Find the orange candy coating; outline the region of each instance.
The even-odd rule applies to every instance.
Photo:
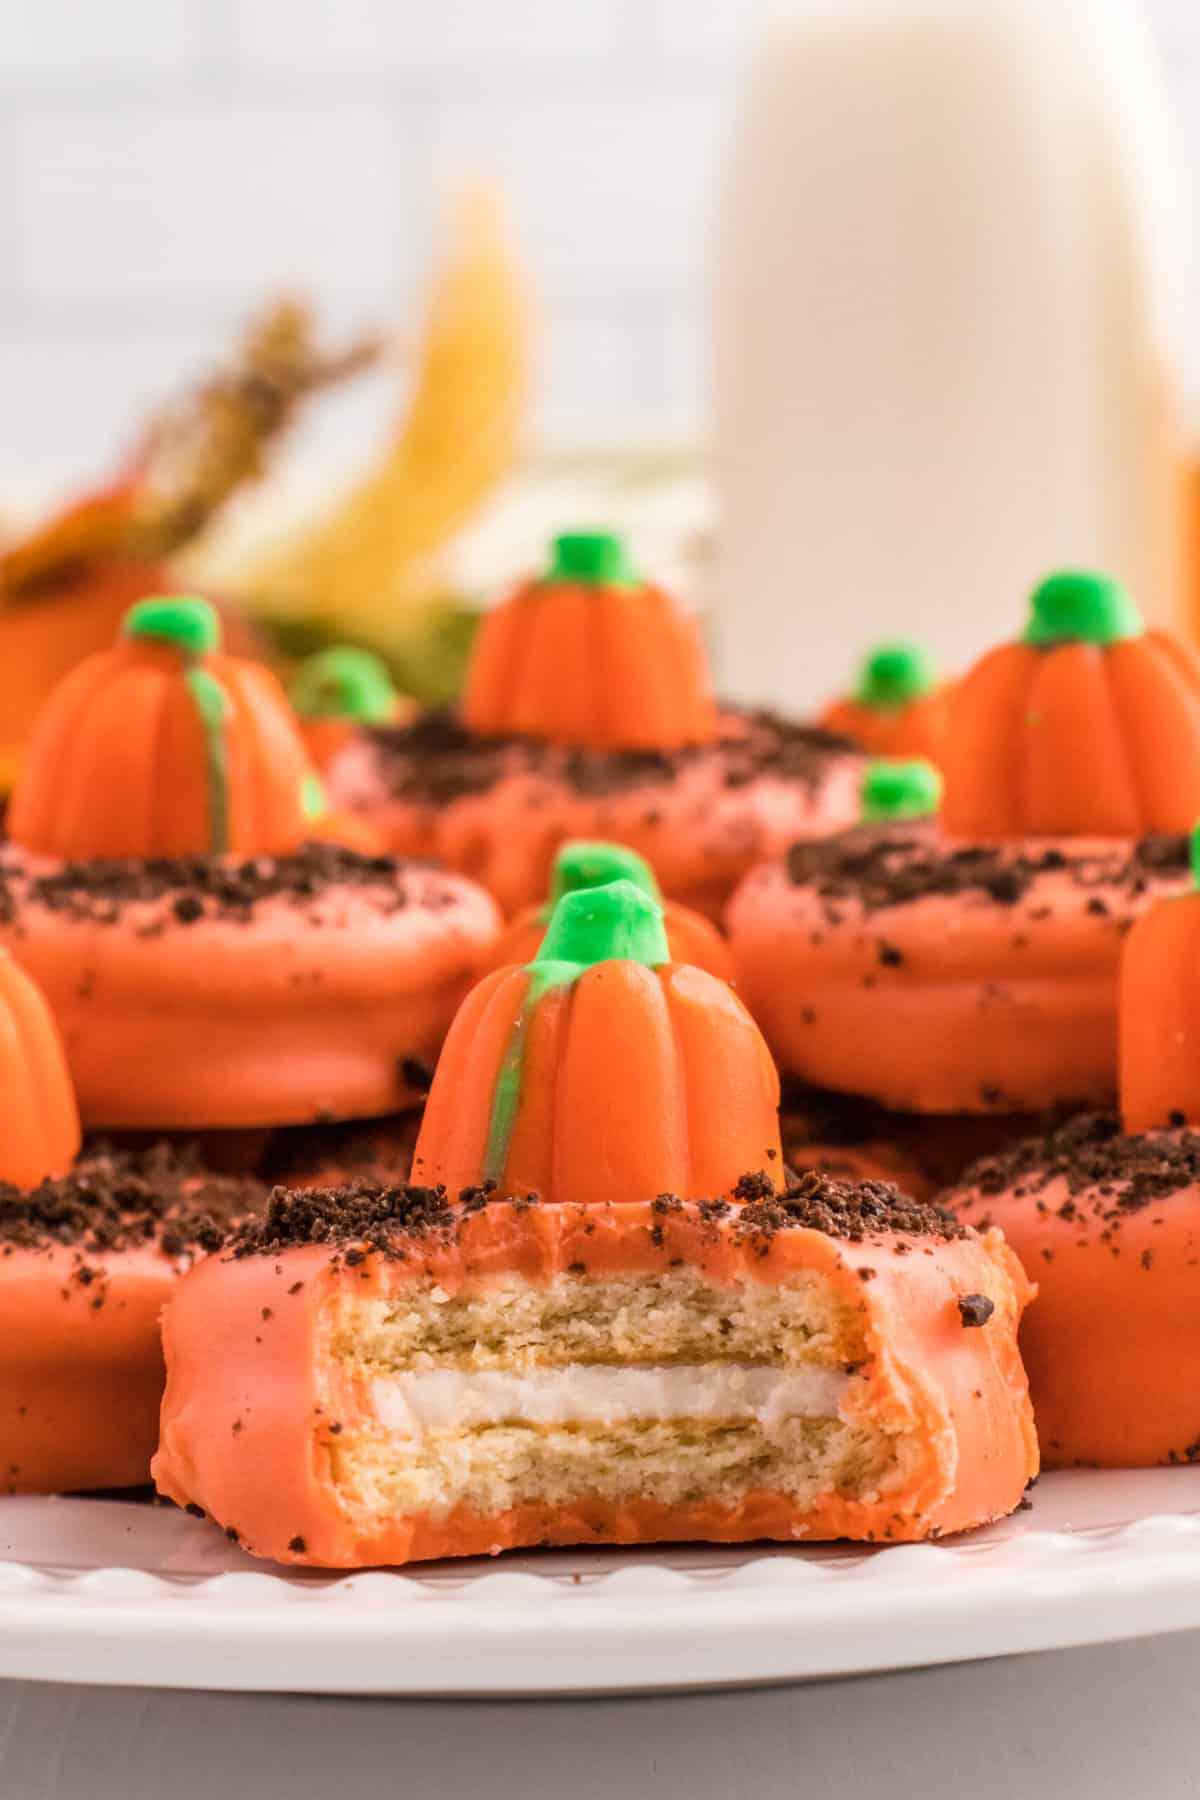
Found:
[[[1120,975],[1120,1088],[1122,1115],[1127,1132],[1139,1132],[1181,1121],[1200,1122],[1200,891],[1157,903],[1136,922],[1125,942]],[[1192,837],[1194,867],[1200,857],[1199,830]]]
[[[945,760],[944,824],[950,834],[976,838],[1008,838],[1026,835],[1101,835],[1128,837],[1189,830],[1200,812],[1200,660],[1190,647],[1167,631],[1145,629],[1127,595],[1106,578],[1068,573],[1050,578],[1033,596],[1033,619],[1024,639],[989,652],[964,677],[955,694]]]
[[[549,1202],[592,1204],[670,1193],[697,1200],[727,1195],[746,1172],[781,1169],[778,1077],[758,1028],[726,983],[699,969],[668,962],[659,907],[630,883],[569,894],[560,902],[537,960],[531,966],[499,969],[474,988],[453,1024],[435,1074],[413,1162],[413,1181],[457,1192],[493,1179],[501,1196],[537,1193]]]
[[[461,702],[462,718],[469,729],[483,736],[524,736],[597,749],[675,749],[715,738],[719,722],[698,625],[661,590],[633,578],[620,541],[605,534],[569,534],[556,540],[554,560],[547,577],[527,583],[485,617],[478,634]]]
[[[876,1538],[899,1542],[967,1528],[1011,1512],[1037,1468],[1037,1446],[1014,1328],[1032,1290],[998,1234],[952,1241],[911,1239],[902,1257],[887,1236],[852,1243],[809,1229],[781,1230],[765,1245],[737,1237],[728,1221],[703,1220],[694,1209],[657,1211],[651,1203],[524,1207],[494,1201],[463,1220],[453,1245],[434,1240],[403,1260],[370,1253],[352,1267],[319,1245],[202,1264],[180,1284],[163,1316],[168,1378],[154,1477],[161,1491],[179,1503],[199,1503],[252,1553],[282,1562],[346,1568],[485,1553],[532,1544]],[[434,1281],[450,1296],[481,1291],[509,1275],[544,1285],[583,1265],[592,1276],[659,1275],[682,1264],[737,1294],[812,1271],[863,1315],[870,1356],[863,1404],[914,1434],[918,1449],[900,1484],[879,1495],[850,1498],[829,1488],[809,1510],[777,1490],[753,1490],[732,1504],[708,1501],[668,1506],[634,1498],[614,1503],[581,1494],[559,1504],[528,1504],[489,1518],[464,1510],[396,1516],[355,1503],[334,1478],[338,1449],[368,1421],[364,1384],[327,1355],[328,1322],[343,1294],[401,1306],[412,1284]],[[974,1292],[992,1297],[996,1311],[985,1330],[964,1330],[956,1300]]]
[[[165,857],[223,852],[265,854],[291,850],[307,836],[312,770],[294,718],[275,676],[263,666],[221,653],[219,620],[206,602],[186,600],[145,600],[128,613],[119,643],[79,664],[54,690],[36,726],[11,804],[8,834],[26,850],[67,860]]]
[[[28,974],[5,952],[0,950],[0,1093],[0,1181],[21,1188],[33,1188],[46,1176],[65,1173],[80,1149],[80,1126],[78,1110],[59,1030],[43,997]]]
[[[0,1492],[49,1493],[144,1485],[156,1442],[164,1378],[160,1330],[160,1314],[188,1259],[169,1257],[155,1246],[140,1246],[82,1256],[97,1277],[85,1286],[78,1279],[81,1256],[77,1246],[48,1245],[33,1249],[14,1247],[0,1265]]]

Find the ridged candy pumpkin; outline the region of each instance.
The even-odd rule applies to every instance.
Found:
[[[530,963],[541,948],[551,916],[565,894],[622,880],[629,881],[661,906],[671,961],[692,964],[726,980],[733,979],[733,961],[727,942],[708,918],[676,902],[663,899],[649,864],[633,850],[613,843],[580,841],[565,843],[554,861],[550,899],[544,906],[526,908],[514,918],[489,955],[486,967]]]
[[[951,687],[940,681],[931,659],[921,647],[905,641],[877,646],[863,662],[854,691],[831,702],[819,718],[821,726],[848,738],[875,757],[919,757],[941,764],[949,724]]]
[[[781,1168],[777,1073],[758,1028],[728,984],[700,969],[670,962],[660,906],[628,880],[568,894],[559,902],[535,961],[494,971],[471,992],[456,1017],[437,1067],[414,1157],[412,1179],[419,1184],[444,1184],[451,1194],[494,1180],[499,1197],[536,1193],[544,1201],[590,1205],[641,1200],[668,1193],[695,1200],[728,1196],[744,1174],[764,1171],[777,1183]]]
[[[1125,1131],[1138,1132],[1181,1122],[1200,1126],[1200,829],[1196,827],[1191,838],[1194,892],[1159,901],[1137,919],[1123,943],[1119,992],[1119,1092]]]
[[[918,820],[935,817],[941,804],[943,783],[939,770],[930,762],[918,759],[899,761],[881,759],[869,763],[864,771],[861,795],[861,822],[866,825]]]
[[[34,853],[77,860],[231,853],[254,855],[286,852],[302,842],[325,803],[290,708],[275,675],[258,664],[221,653],[219,616],[206,601],[189,598],[151,598],[128,610],[116,647],[84,660],[54,691],[36,727],[10,808],[9,836]]]
[[[1030,835],[1087,835],[1128,837],[1189,830],[1200,811],[1200,658],[1171,633],[1146,628],[1132,599],[1118,583],[1102,575],[1067,571],[1050,577],[1033,595],[1030,620],[1022,639],[985,654],[955,690],[945,764],[944,824],[952,836],[1007,838]]]
[[[80,1150],[80,1120],[59,1030],[39,989],[7,952],[0,951],[0,1089],[4,1096],[0,1114],[0,1180],[24,1189],[35,1187],[44,1177],[65,1174]]]
[[[637,749],[672,750],[715,738],[719,720],[698,625],[661,590],[636,578],[620,538],[598,534],[566,534],[556,539],[550,571],[540,579],[526,583],[485,617],[476,640],[461,703],[461,716],[469,729],[483,736],[522,736],[596,750]]]
[[[288,696],[299,719],[307,750],[317,768],[322,771],[361,726],[390,724],[400,717],[402,704],[385,662],[371,651],[348,645],[336,645],[313,654],[300,665],[289,686]]]

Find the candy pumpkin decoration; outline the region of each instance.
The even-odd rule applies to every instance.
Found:
[[[861,816],[863,824],[878,824],[930,818],[937,814],[942,800],[942,780],[939,770],[930,762],[921,760],[899,761],[879,760],[868,764],[864,774],[861,797]]]
[[[1191,834],[1193,892],[1159,901],[1137,919],[1126,938],[1122,952],[1119,989],[1120,1097],[1125,1131],[1135,1133],[1174,1123],[1200,1124],[1200,825]]]
[[[818,720],[823,727],[849,739],[872,755],[882,757],[921,757],[940,764],[949,726],[951,689],[939,681],[933,663],[925,651],[915,644],[900,642],[877,646],[864,661],[853,693],[831,702]]]
[[[219,616],[206,601],[188,598],[151,598],[128,610],[116,647],[84,660],[54,691],[37,725],[10,808],[9,837],[30,852],[71,860],[284,852],[304,841],[325,802],[277,678],[260,665],[221,653]]]
[[[569,893],[626,879],[661,906],[671,961],[691,964],[729,981],[733,976],[732,956],[724,939],[708,918],[674,901],[664,901],[648,862],[634,851],[609,842],[573,841],[564,845],[554,861],[550,899],[542,907],[529,907],[517,915],[498,941],[488,959],[488,967],[528,963],[536,956],[558,902]]]
[[[671,962],[660,905],[632,882],[623,880],[566,894],[557,905],[539,954],[529,966],[498,969],[476,986],[459,1011],[439,1061],[414,1157],[413,1181],[445,1185],[452,1194],[493,1181],[498,1197],[535,1193],[548,1202],[591,1204],[645,1200],[664,1192],[692,1200],[729,1196],[743,1175],[764,1170],[777,1182],[781,1165],[777,1074],[757,1026],[726,983],[698,968]]]
[[[300,720],[301,730],[308,752],[317,768],[324,770],[360,726],[393,724],[401,717],[403,706],[385,662],[372,652],[354,646],[339,645],[314,653],[299,666],[287,694]]]
[[[80,1149],[80,1121],[59,1030],[38,987],[7,953],[0,951],[0,1089],[5,1097],[0,1113],[0,1181],[28,1190],[48,1176],[62,1175],[69,1169]]]
[[[998,648],[983,657],[958,685],[946,749],[944,824],[951,835],[985,838],[1049,835],[1143,836],[1152,832],[1186,832],[1200,811],[1200,660],[1171,633],[1146,628],[1132,599],[1118,583],[1102,575],[1068,571],[1051,576],[1033,595],[1030,621],[1021,641]]]
[[[461,704],[461,715],[468,729],[482,736],[522,736],[591,749],[648,749],[668,751],[712,740],[718,733],[718,716],[698,626],[663,591],[636,578],[620,538],[605,534],[568,534],[555,539],[552,564],[545,577],[529,582],[485,617],[478,635]]]

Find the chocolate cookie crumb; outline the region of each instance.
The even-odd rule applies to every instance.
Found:
[[[218,1249],[232,1220],[263,1209],[268,1191],[256,1181],[217,1176],[205,1170],[196,1152],[163,1143],[143,1150],[111,1150],[100,1146],[85,1152],[67,1176],[46,1179],[30,1192],[0,1182],[0,1246],[28,1249],[67,1244],[90,1256],[150,1244],[172,1257]],[[102,1273],[82,1264],[78,1275],[85,1285]]]
[[[977,1293],[958,1296],[957,1305],[963,1328],[980,1328],[986,1325],[995,1312],[995,1304],[988,1296]]]
[[[66,862],[45,873],[29,873],[21,863],[0,857],[0,916],[13,917],[20,906],[40,908],[97,926],[116,924],[130,908],[162,905],[167,921],[191,929],[207,918],[249,924],[260,906],[278,901],[312,915],[318,904],[351,888],[386,915],[412,906],[439,910],[453,903],[456,890],[448,877],[428,865],[389,856],[369,856],[333,843],[309,842],[291,854],[236,860],[212,857]]]
[[[825,901],[854,900],[869,914],[936,895],[955,896],[981,895],[1001,905],[1012,906],[1025,899],[1043,875],[1062,872],[1080,893],[1086,912],[1096,913],[1094,889],[1102,886],[1119,899],[1133,900],[1145,892],[1147,879],[1178,884],[1188,871],[1188,840],[1182,835],[1160,836],[1102,851],[1051,847],[1041,850],[995,846],[949,846],[916,829],[905,832],[895,829],[857,828],[833,837],[795,843],[787,853],[786,870],[792,885],[813,888]],[[1099,910],[1106,914],[1112,909],[1103,901]]]
[[[667,752],[648,750],[601,751],[564,747],[521,737],[482,738],[465,729],[453,708],[430,711],[403,727],[372,727],[362,735],[370,750],[376,778],[391,796],[441,807],[465,796],[487,793],[507,777],[522,776],[568,786],[577,793],[598,797],[671,782],[696,763],[715,765],[721,784],[730,789],[745,786],[760,777],[773,777],[819,791],[834,765],[857,752],[850,741],[816,727],[794,723],[766,711],[740,711],[725,707],[726,727],[714,742]]]
[[[990,1197],[1018,1188],[1036,1194],[1060,1179],[1066,1185],[1068,1200],[1058,1211],[1066,1220],[1082,1209],[1108,1224],[1200,1182],[1200,1133],[1187,1129],[1124,1135],[1114,1114],[1092,1113],[1077,1116],[1041,1135],[1027,1138],[1008,1149],[969,1166],[947,1198],[951,1202],[969,1192]]]

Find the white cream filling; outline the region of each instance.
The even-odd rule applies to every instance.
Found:
[[[836,1418],[850,1378],[839,1370],[767,1367],[732,1363],[726,1364],[625,1367],[576,1364],[519,1374],[496,1370],[476,1371],[445,1369],[406,1372],[377,1378],[373,1384],[373,1407],[378,1424],[399,1436],[422,1437],[425,1433],[512,1423],[535,1425],[613,1425],[626,1422],[681,1419],[754,1420],[768,1430],[791,1418]]]

